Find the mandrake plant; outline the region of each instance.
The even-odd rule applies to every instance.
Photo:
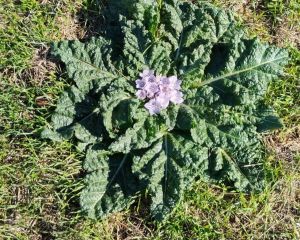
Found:
[[[231,13],[199,1],[193,2],[174,0],[111,0],[104,9],[105,29],[103,35],[85,42],[75,41],[64,41],[52,44],[52,54],[64,63],[69,77],[74,80],[74,84],[62,93],[52,117],[51,127],[43,131],[42,136],[57,141],[76,139],[79,150],[84,152],[85,187],[82,191],[80,199],[82,210],[91,218],[99,219],[111,213],[120,211],[129,206],[140,193],[146,191],[151,201],[150,212],[155,219],[161,220],[167,216],[182,197],[183,193],[196,179],[219,184],[225,184],[240,191],[261,191],[264,186],[264,148],[261,141],[261,133],[282,127],[281,122],[271,107],[264,104],[264,97],[269,83],[283,73],[283,68],[288,60],[288,51],[261,43],[257,38],[250,39],[235,21]]]

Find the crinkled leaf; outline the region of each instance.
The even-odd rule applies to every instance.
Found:
[[[69,139],[75,134],[76,138],[81,142],[92,143],[102,139],[104,128],[101,115],[99,113],[99,109],[97,103],[97,98],[99,98],[99,94],[94,93],[93,90],[88,92],[84,92],[80,91],[77,87],[73,86],[71,88],[64,92],[57,103],[57,107],[55,111],[52,116],[52,122],[53,130],[47,129],[41,134],[45,138],[49,138],[53,140],[58,141],[65,139]],[[94,128],[95,125],[98,128]]]
[[[133,172],[139,176],[141,181],[148,187],[150,196],[152,197],[151,211],[154,217],[159,220],[163,219],[172,209],[181,198],[185,189],[187,189],[197,176],[201,175],[207,170],[208,164],[208,148],[200,146],[194,142],[188,137],[175,134],[167,134],[162,139],[155,143],[140,157],[136,157],[133,161]]]
[[[104,150],[98,150],[96,147],[88,149],[83,167],[88,171],[88,173],[85,179],[86,186],[82,192],[80,200],[83,212],[84,210],[90,218],[97,218],[100,216],[105,216],[110,213],[117,212],[129,206],[132,201],[133,194],[135,194],[138,189],[138,185],[135,178],[131,172],[131,160],[128,155],[113,155],[109,152]]]
[[[113,152],[117,152],[128,153],[132,150],[137,150],[146,148],[150,146],[154,142],[161,138],[167,131],[167,126],[162,123],[161,119],[152,117],[146,117],[146,112],[142,118],[135,124],[130,128],[128,130],[109,146],[109,150]]]
[[[118,77],[118,73],[114,66],[112,62],[112,50],[110,42],[101,37],[97,38],[92,38],[88,43],[83,43],[77,40],[75,41],[65,41],[53,44],[52,49],[52,55],[60,59],[66,66],[67,71],[69,77],[73,79],[78,87],[83,90],[87,88],[94,89],[100,89],[105,86]]]

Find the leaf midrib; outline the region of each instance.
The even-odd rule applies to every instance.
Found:
[[[115,75],[109,72],[102,69],[101,69],[93,64],[85,61],[76,57],[73,55],[72,54],[72,58],[79,62],[87,65],[93,68],[98,72],[100,72],[104,73],[113,77],[117,77]]]
[[[263,62],[259,64],[252,66],[247,67],[243,69],[233,72],[227,73],[223,75],[204,81],[200,81],[196,82],[190,87],[195,88],[196,88],[213,83],[214,82],[221,80],[241,74],[255,69],[260,67],[271,63],[280,61],[280,60],[288,58],[287,56],[278,58]]]

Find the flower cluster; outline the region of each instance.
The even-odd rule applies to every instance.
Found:
[[[175,104],[179,104],[183,102],[183,95],[181,91],[180,92],[181,86],[181,81],[175,76],[168,77],[164,76],[155,76],[154,71],[150,70],[144,70],[140,75],[140,79],[136,80],[136,87],[138,90],[136,94],[137,97],[142,100],[149,100],[145,105],[151,115],[158,114],[162,110],[167,108],[171,102]]]

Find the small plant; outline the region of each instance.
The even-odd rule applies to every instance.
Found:
[[[236,23],[231,13],[200,2],[196,3],[175,0],[157,1],[128,0],[128,1],[111,1],[104,11],[107,29],[104,37],[92,38],[89,42],[65,41],[53,44],[52,53],[65,64],[69,77],[74,80],[74,85],[62,94],[52,118],[52,130],[48,129],[43,132],[43,136],[55,140],[76,139],[80,150],[87,154],[83,165],[86,172],[85,187],[82,192],[80,201],[83,210],[90,218],[99,218],[128,207],[139,193],[147,190],[151,203],[150,209],[153,217],[160,220],[167,216],[181,198],[183,193],[196,179],[233,186],[240,191],[260,191],[264,185],[264,154],[260,133],[282,127],[281,123],[274,111],[264,103],[263,98],[270,81],[278,78],[288,60],[287,51],[263,44],[258,39],[249,39]],[[165,93],[162,85],[171,83],[172,87]],[[149,81],[155,81],[154,86],[146,85]]]

